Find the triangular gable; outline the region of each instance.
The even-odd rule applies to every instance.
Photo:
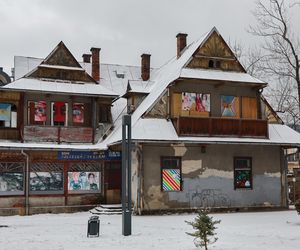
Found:
[[[265,98],[265,97],[261,95],[261,100],[264,105],[264,109],[263,111],[265,112],[268,123],[283,124],[285,123],[281,119],[276,112]]]
[[[213,64],[216,60],[220,64],[216,69],[227,71],[233,71],[246,73],[246,71],[238,60],[233,52],[229,46],[225,41],[216,28],[214,27],[203,43],[198,48],[190,59],[186,67],[191,68],[199,68],[210,69],[210,60]]]
[[[50,54],[46,57],[42,63],[42,64],[51,65],[55,65],[72,67],[76,67],[81,68],[81,66],[62,41],[61,41]]]
[[[88,82],[97,83],[81,66],[66,46],[62,41],[61,41],[47,57],[33,70],[24,76],[25,77],[39,78],[54,79],[54,80]]]

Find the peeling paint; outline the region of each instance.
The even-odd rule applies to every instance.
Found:
[[[187,147],[186,147],[182,145],[183,146],[176,146],[178,145],[174,146],[173,147],[175,154],[175,156],[183,156],[187,151]]]
[[[201,171],[206,170],[202,168],[202,160],[184,160],[186,161],[182,161],[182,173],[184,174],[188,174],[192,173],[196,171],[203,170]]]
[[[264,175],[268,177],[272,177],[279,178],[281,177],[281,173],[279,172],[275,173],[271,173],[265,172]]]
[[[148,188],[147,196],[151,199],[149,202],[149,199],[146,203],[150,209],[165,209],[169,207],[164,204],[164,196],[162,192],[161,191],[161,187],[159,186],[152,186]]]
[[[232,171],[225,171],[214,169],[207,169],[200,175],[198,176],[202,178],[215,177],[220,177],[224,178],[233,179],[233,175],[234,175]]]

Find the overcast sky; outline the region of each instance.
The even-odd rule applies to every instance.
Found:
[[[256,42],[256,38],[246,32],[249,25],[255,21],[251,12],[255,6],[255,0],[0,0],[0,64],[10,75],[10,69],[13,65],[13,56],[18,55],[45,58],[60,41],[64,41],[67,46],[76,58],[80,60],[83,53],[88,53],[92,46],[101,48],[101,61],[105,63],[114,63],[132,65],[139,65],[141,53],[151,53],[151,66],[158,67],[176,54],[176,41],[175,37],[178,32],[188,33],[188,43],[200,38],[202,34],[208,31],[215,25],[226,40],[236,40],[245,45]],[[295,15],[295,19],[300,23],[300,15]]]

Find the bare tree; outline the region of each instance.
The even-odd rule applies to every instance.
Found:
[[[276,81],[277,85],[269,90],[269,95],[273,98],[273,102],[276,102],[277,110],[283,112],[287,112],[291,118],[286,121],[295,124],[299,124],[300,96],[300,65],[299,61],[300,49],[300,42],[293,30],[290,13],[291,8],[294,8],[300,5],[299,2],[288,0],[259,0],[253,13],[257,21],[257,26],[250,26],[249,32],[255,35],[263,38],[263,43],[260,51],[249,55],[248,69],[249,73],[269,81]]]

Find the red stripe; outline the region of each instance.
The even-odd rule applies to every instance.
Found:
[[[180,190],[180,185],[176,183],[172,177],[172,175],[171,177],[167,171],[163,171],[163,175],[164,179],[166,179],[168,182],[173,188],[173,189]]]

